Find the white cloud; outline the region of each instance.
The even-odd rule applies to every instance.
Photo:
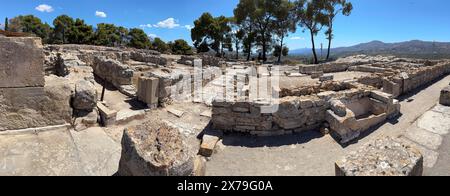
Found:
[[[155,34],[148,34],[148,38],[149,37],[153,39],[157,37],[159,37]]]
[[[106,18],[107,16],[108,15],[104,12],[100,11],[96,11],[95,14],[96,16],[102,18]]]
[[[172,29],[180,26],[174,18],[169,18],[165,20],[157,23],[156,25],[153,25],[153,27],[161,28],[165,28]]]
[[[143,29],[146,28],[151,28],[154,26],[151,24],[142,24],[144,25],[139,25],[139,27]]]
[[[305,40],[305,38],[297,36],[289,38],[292,40]]]
[[[156,24],[142,24],[138,26],[142,29],[149,28],[163,28],[170,29],[181,28],[185,29],[190,30],[195,27],[191,26],[193,25],[183,25],[183,26],[179,24],[177,20],[173,18],[168,18],[168,19],[161,21]]]
[[[45,4],[42,4],[40,5],[35,8],[36,10],[41,12],[45,12],[49,13],[54,11],[53,7],[49,5]]]

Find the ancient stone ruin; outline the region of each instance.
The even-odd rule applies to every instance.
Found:
[[[345,150],[347,145],[365,139],[379,127],[397,121],[406,121],[400,118],[406,109],[401,107],[418,91],[450,74],[450,62],[446,60],[427,60],[360,55],[341,58],[336,61],[315,65],[278,65],[255,62],[231,61],[206,55],[183,56],[162,54],[149,50],[81,45],[42,45],[40,38],[26,37],[1,37],[0,38],[0,143],[5,145],[1,152],[16,163],[32,159],[29,152],[15,157],[7,156],[10,152],[25,151],[16,136],[25,133],[31,133],[29,145],[44,145],[70,157],[81,157],[69,175],[90,174],[137,176],[144,175],[207,175],[207,161],[214,160],[215,154],[227,150],[227,144],[233,147],[267,139],[289,138],[287,140],[306,140],[299,143],[307,146],[312,131],[324,137],[328,134],[340,144],[331,150]],[[422,175],[422,161],[428,166],[431,159],[426,152],[424,157],[414,149],[393,139],[378,139],[356,153],[337,163],[337,175]],[[450,90],[446,87],[441,91],[440,105],[433,117],[445,119],[450,101]],[[0,174],[10,175],[18,171],[34,171],[27,165],[16,164],[0,163]],[[42,132],[68,134],[63,137],[57,136],[47,138]],[[52,157],[43,162],[74,161],[68,158],[59,159]],[[75,151],[58,151],[62,146],[74,146]],[[63,170],[43,170],[59,176]],[[413,121],[421,116],[407,116],[406,120]],[[108,165],[105,172],[95,163]],[[440,141],[437,135],[430,135],[431,141]],[[65,145],[52,145],[52,141],[63,141]],[[439,129],[433,126],[428,130]],[[234,138],[224,142],[227,137]],[[284,141],[277,141],[282,146]]]

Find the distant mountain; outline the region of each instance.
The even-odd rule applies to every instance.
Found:
[[[395,43],[386,43],[379,41],[374,41],[366,43],[359,44],[354,46],[346,47],[332,48],[332,56],[346,56],[356,54],[379,55],[392,55],[404,57],[429,58],[450,58],[450,42],[431,42],[416,40],[411,41]],[[290,53],[292,55],[312,55],[312,49],[305,48],[305,49],[292,50]],[[320,54],[320,50],[317,50],[317,54]],[[326,54],[326,49],[324,49],[324,53]]]

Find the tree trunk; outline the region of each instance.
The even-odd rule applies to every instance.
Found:
[[[310,30],[312,44],[312,48],[314,59],[314,64],[318,64],[318,60],[316,52],[314,39],[314,35],[311,29]]]
[[[328,48],[326,60],[328,61],[330,57],[331,48],[332,36],[332,29],[333,27],[331,23],[329,24],[330,28],[329,32],[330,30],[328,37],[328,42],[329,40],[328,44]]]
[[[331,44],[332,40],[330,35],[329,37],[328,50],[326,60],[328,61],[330,57],[331,48]]]
[[[283,51],[283,46],[284,36],[282,36],[281,39],[280,47],[280,51],[278,52],[280,52],[278,58],[278,63],[281,63],[281,58]]]
[[[262,52],[263,53],[262,56],[263,62],[266,62],[267,58],[266,60],[266,49],[267,51],[266,40],[265,35],[262,35],[262,43],[263,41],[262,46],[263,47]]]
[[[238,47],[239,43],[238,41],[235,42],[236,46],[235,44],[236,50],[236,59],[239,59],[239,45]]]
[[[251,55],[252,44],[250,42],[248,47],[250,48],[248,48],[247,61],[250,61]]]

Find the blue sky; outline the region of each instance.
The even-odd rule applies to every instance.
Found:
[[[53,19],[58,15],[65,14],[75,18],[82,18],[88,23],[94,25],[101,22],[112,23],[130,28],[135,27],[141,27],[150,35],[156,35],[166,41],[182,38],[190,41],[190,31],[188,27],[193,25],[193,21],[204,12],[209,12],[216,16],[221,15],[232,16],[234,7],[238,4],[238,0],[75,0],[0,0],[0,23],[3,23],[3,18],[7,17],[11,18],[18,15],[32,14],[51,24]],[[437,41],[450,42],[450,0],[353,0],[354,10],[350,17],[338,17],[335,24],[335,35],[334,46],[348,46],[368,41],[377,40],[388,42],[396,42],[417,39],[429,41]],[[295,34],[291,34],[288,39],[288,46],[292,49],[310,47],[309,34],[303,33],[300,28]],[[326,43],[322,32],[316,38],[318,43]]]

